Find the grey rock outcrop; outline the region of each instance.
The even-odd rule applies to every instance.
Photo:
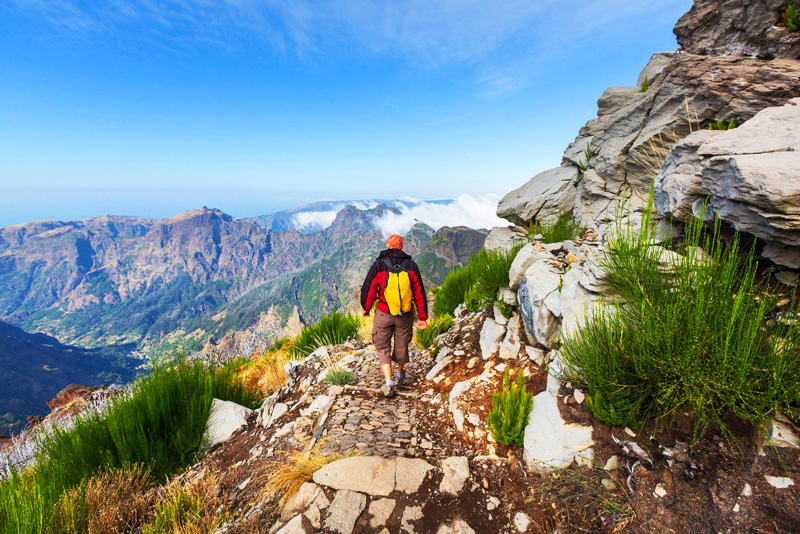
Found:
[[[680,142],[667,157],[664,168],[655,183],[655,204],[660,214],[686,219],[692,212],[692,205],[696,216],[704,198],[709,203],[707,216],[714,215],[738,229],[763,239],[768,243],[764,253],[778,264],[794,268],[800,267],[800,236],[800,155],[800,98],[796,98],[784,105],[765,109],[739,128],[714,134],[710,132],[696,132]]]
[[[561,211],[570,211],[575,201],[576,185],[578,174],[578,168],[571,166],[564,166],[542,172],[532,178],[525,184],[508,194],[499,202],[497,215],[514,223],[523,225],[534,219],[541,221],[547,221],[556,218]]]
[[[745,2],[738,0],[697,0],[687,14],[680,18],[674,29],[679,44],[686,50],[693,53],[715,55],[745,55],[768,59],[775,58],[787,58],[800,59],[800,33],[790,31],[780,23],[782,14],[788,6],[788,0],[760,0]]]

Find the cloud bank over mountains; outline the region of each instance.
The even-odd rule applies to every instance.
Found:
[[[396,209],[399,213],[389,212],[373,221],[385,236],[395,233],[403,234],[409,231],[414,224],[421,221],[436,230],[444,226],[464,226],[477,229],[509,224],[495,215],[500,198],[496,195],[475,195],[463,194],[454,199],[440,200],[435,201],[406,198],[395,201],[383,201],[373,200],[332,203],[322,209],[302,211],[293,215],[291,219],[292,225],[299,230],[305,232],[319,231],[331,225],[339,211],[347,206],[354,206],[362,210],[372,209],[382,203]]]

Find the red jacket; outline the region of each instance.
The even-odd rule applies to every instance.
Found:
[[[409,265],[408,273],[417,315],[420,320],[428,320],[427,300],[422,278],[417,265],[408,254],[398,249],[388,249],[381,252],[371,267],[361,288],[361,305],[365,311],[370,311],[377,301],[377,309],[385,313],[390,313],[388,306],[383,296],[388,274],[386,266],[382,260],[387,257],[398,261],[407,260]]]

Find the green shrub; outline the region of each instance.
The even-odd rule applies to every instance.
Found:
[[[525,429],[533,402],[533,395],[528,392],[524,380],[524,376],[521,370],[517,372],[516,381],[512,385],[510,377],[510,370],[506,369],[503,379],[503,389],[501,393],[494,393],[492,399],[492,408],[487,419],[487,426],[496,441],[508,446],[514,445],[521,446],[523,442]]]
[[[428,321],[428,327],[424,330],[418,330],[415,332],[414,341],[417,346],[421,349],[427,349],[431,347],[436,337],[450,329],[453,324],[453,317],[449,315],[440,315],[442,316],[437,316],[433,319]]]
[[[50,524],[53,507],[63,493],[103,470],[136,464],[147,465],[154,478],[163,478],[193,462],[200,447],[212,400],[218,398],[254,408],[259,398],[258,393],[247,389],[233,376],[233,370],[208,368],[199,363],[190,364],[181,362],[172,367],[160,367],[133,383],[130,394],[115,399],[104,413],[78,417],[72,430],[58,430],[43,443],[34,469],[21,475],[14,475],[0,485],[0,532],[41,532]]]
[[[496,300],[495,303],[500,312],[506,319],[510,319],[513,315],[514,310],[512,306],[500,300]]]
[[[645,79],[640,87],[638,91],[642,93],[646,92],[651,86],[658,78],[658,73],[651,78],[645,77]]]
[[[726,123],[721,120],[717,120],[710,123],[708,127],[709,130],[729,130],[734,129],[738,127],[738,125],[735,120],[731,120],[730,122]]]
[[[587,229],[575,223],[570,212],[561,211],[556,220],[550,223],[539,223],[535,221],[530,224],[528,228],[529,239],[533,242],[534,236],[539,235],[543,236],[541,241],[547,244],[561,242],[574,239],[581,236]]]
[[[337,366],[333,366],[328,369],[324,380],[333,385],[342,386],[354,383],[356,381],[356,377],[354,374],[347,370]]]
[[[791,31],[798,32],[800,31],[800,10],[798,10],[794,1],[795,0],[790,0],[786,10],[784,13],[783,18],[785,26]]]
[[[361,323],[358,317],[349,313],[335,312],[321,318],[316,324],[305,327],[300,334],[295,338],[289,351],[292,358],[303,359],[322,346],[341,344],[358,333]]]
[[[573,380],[583,380],[590,392],[587,404],[598,418],[612,424],[635,425],[651,418],[661,419],[682,411],[694,416],[696,437],[712,424],[729,433],[732,415],[754,424],[800,400],[800,324],[776,315],[776,299],[757,285],[753,250],[742,250],[738,234],[725,244],[718,223],[706,230],[700,219],[689,222],[679,257],[666,266],[662,247],[653,247],[656,229],[647,215],[640,228],[621,227],[617,238],[610,243],[603,263],[613,306],[595,312],[584,327],[562,341],[563,356]]]
[[[434,315],[453,315],[456,307],[464,302],[468,310],[473,311],[489,306],[494,302],[498,290],[503,287],[507,287],[509,283],[509,269],[521,246],[517,246],[508,252],[487,251],[483,249],[473,256],[465,267],[453,270],[446,278],[436,296],[433,307]]]

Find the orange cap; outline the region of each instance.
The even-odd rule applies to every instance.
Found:
[[[387,249],[403,249],[403,239],[400,235],[394,234],[387,239]]]

